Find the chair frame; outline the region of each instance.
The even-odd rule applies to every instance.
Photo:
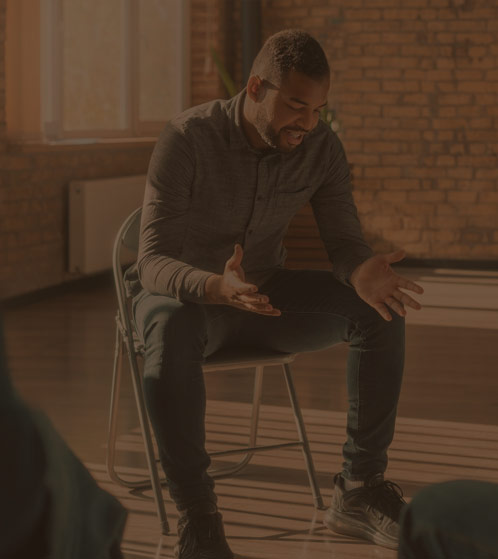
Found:
[[[124,221],[115,239],[112,258],[114,279],[118,304],[116,319],[116,337],[108,430],[107,454],[106,459],[107,471],[111,480],[124,487],[137,490],[152,489],[162,533],[169,534],[169,528],[161,486],[168,482],[159,476],[152,438],[152,433],[146,408],[138,359],[143,352],[143,347],[135,333],[124,283],[121,251],[124,246],[133,251],[137,252],[141,208],[138,208]],[[240,448],[209,453],[212,458],[238,454],[243,454],[241,460],[235,464],[216,469],[210,469],[209,474],[215,479],[234,475],[243,469],[250,461],[254,453],[289,447],[301,447],[304,457],[314,503],[316,509],[324,509],[323,502],[317,480],[306,431],[294,385],[290,365],[296,355],[269,351],[251,350],[247,354],[241,355],[241,351],[222,350],[207,358],[203,367],[203,372],[251,368],[255,369],[252,408],[248,446]],[[126,350],[140,425],[150,478],[139,480],[124,479],[116,470],[116,445],[118,421],[118,409],[123,369],[123,356]],[[298,440],[291,442],[268,445],[257,445],[258,422],[261,403],[264,366],[278,365],[282,367],[297,428]]]

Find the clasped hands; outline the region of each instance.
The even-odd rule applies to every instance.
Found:
[[[406,256],[403,250],[384,255],[376,255],[366,260],[353,271],[350,281],[359,297],[372,307],[387,321],[393,320],[389,308],[401,316],[406,316],[405,305],[419,311],[421,305],[401,289],[409,290],[419,294],[423,294],[423,288],[415,283],[395,273],[390,265],[401,260]],[[280,316],[282,312],[272,306],[267,295],[259,294],[257,285],[246,282],[244,270],[241,265],[243,256],[243,250],[240,244],[236,244],[232,255],[226,263],[223,275],[214,274],[208,277],[205,287],[205,303],[229,305],[247,311],[270,316]]]

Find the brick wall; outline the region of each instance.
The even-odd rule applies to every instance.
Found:
[[[70,146],[17,145],[8,143],[5,138],[5,66],[6,0],[0,0],[0,299],[20,295],[73,280],[75,276],[67,273],[67,189],[69,181],[141,174],[146,172],[153,144],[149,143],[76,145]],[[211,45],[221,52],[225,50],[224,18],[231,15],[224,0],[192,0],[191,50],[192,84],[192,105],[225,95],[209,54]]]
[[[286,27],[300,27],[312,33],[324,46],[332,69],[332,86],[329,100],[342,125],[341,137],[354,170],[355,196],[366,236],[376,250],[385,251],[403,246],[410,257],[421,259],[498,261],[498,5],[488,0],[349,0],[342,2],[315,0],[263,0],[264,38]],[[289,232],[289,262],[293,265],[327,265],[310,212],[307,208],[294,221]]]
[[[0,298],[5,298],[26,293],[65,282],[75,278],[67,272],[67,243],[68,235],[67,212],[67,187],[71,180],[143,174],[146,170],[152,147],[149,143],[141,146],[134,144],[119,146],[111,144],[107,146],[65,146],[57,148],[40,146],[22,147],[8,146],[6,152],[0,155]]]
[[[488,0],[350,0],[334,3],[330,0],[262,0],[264,38],[286,27],[300,27],[309,31],[322,42],[332,66],[332,88],[329,100],[342,125],[341,136],[354,169],[356,200],[367,237],[377,251],[403,246],[413,258],[497,261],[498,253],[498,12]],[[0,298],[25,293],[71,280],[66,271],[67,236],[66,211],[67,184],[71,180],[145,173],[152,146],[139,144],[98,146],[26,147],[8,145],[5,140],[5,0],[0,0]],[[192,66],[192,105],[226,95],[209,55],[209,46],[215,46],[232,74],[240,84],[240,19],[237,0],[192,0],[191,54]],[[290,265],[324,267],[328,264],[308,207],[293,220],[287,240]]]
[[[6,4],[7,0],[0,0],[0,152],[4,147],[4,141],[6,129],[5,97],[5,38],[6,16]]]
[[[227,42],[230,32],[230,26],[226,24],[226,20],[231,14],[231,6],[224,0],[191,0],[191,39],[190,43],[191,51],[191,104],[196,105],[221,97],[227,97],[221,82],[216,67],[213,62],[210,50],[213,47],[230,69],[227,59],[231,59],[231,54],[225,56],[226,52],[230,53]]]

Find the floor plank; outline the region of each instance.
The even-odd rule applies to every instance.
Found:
[[[407,273],[426,287],[426,308],[419,313],[410,313],[407,322],[406,366],[395,439],[390,452],[389,476],[401,485],[409,499],[423,485],[459,476],[498,482],[498,343],[498,273],[413,270]],[[30,404],[45,411],[79,457],[85,462],[101,485],[118,496],[131,510],[125,539],[126,557],[170,557],[174,536],[160,540],[152,501],[129,493],[110,482],[104,470],[106,430],[113,356],[115,299],[108,277],[101,282],[58,293],[36,300],[7,306],[3,311],[10,368],[16,387]],[[283,450],[257,456],[242,476],[217,482],[230,540],[240,557],[332,558],[395,558],[389,550],[330,534],[321,525],[321,512],[315,515],[299,450]],[[347,402],[345,378],[346,344],[323,351],[298,355],[293,367],[296,387],[309,432],[319,480],[325,498],[330,498],[333,472],[340,468]],[[246,433],[243,426],[252,384],[252,373],[245,371],[206,374],[209,409],[207,425],[213,448],[224,448]],[[261,422],[263,441],[291,437],[294,429],[282,373],[274,367],[265,372],[263,405],[265,414]],[[144,463],[130,383],[124,382],[120,416],[120,455],[132,475],[144,474]],[[174,527],[175,513],[170,501],[167,507]]]

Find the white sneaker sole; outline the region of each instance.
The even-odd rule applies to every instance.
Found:
[[[398,549],[398,539],[384,533],[378,531],[375,527],[364,522],[352,515],[329,508],[325,514],[323,522],[325,526],[334,532],[342,535],[346,535],[371,541],[376,544],[387,548],[394,549]]]

